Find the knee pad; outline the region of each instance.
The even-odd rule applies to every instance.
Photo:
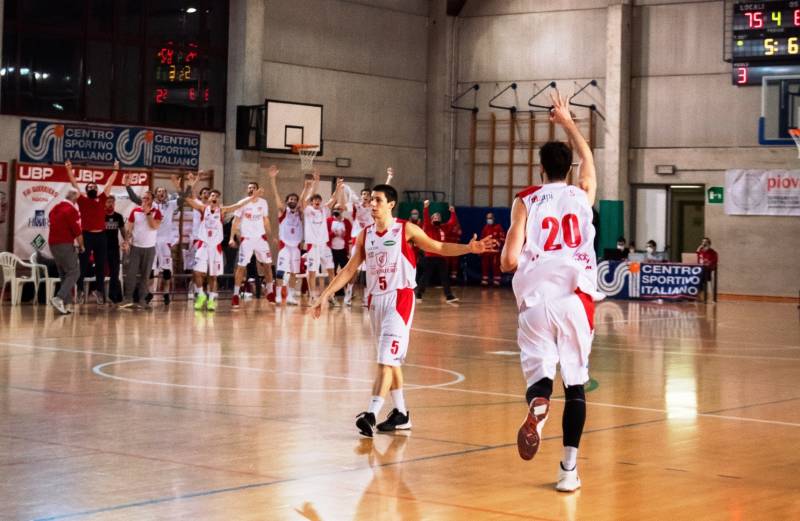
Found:
[[[585,389],[583,384],[579,385],[576,385],[565,387],[565,398],[567,401],[574,400],[580,400],[585,401]]]
[[[162,279],[166,281],[171,279],[172,275],[172,274],[171,270],[163,270],[162,273]]]
[[[528,387],[526,394],[526,403],[530,404],[533,399],[537,397],[543,397],[549,399],[552,393],[553,385],[553,380],[548,378],[543,378]]]

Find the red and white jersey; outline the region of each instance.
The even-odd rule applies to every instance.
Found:
[[[139,248],[150,248],[155,247],[157,239],[158,230],[151,227],[147,216],[142,207],[137,206],[131,212],[128,221],[133,224],[132,233],[132,245]],[[151,209],[153,219],[164,221],[163,217],[159,210],[155,207]]]
[[[353,224],[351,235],[353,237],[357,237],[360,231],[375,223],[372,216],[371,205],[363,206],[361,200],[358,203],[354,203],[352,208]]]
[[[175,217],[178,212],[177,200],[173,199],[162,202],[156,201],[153,202],[153,207],[159,210],[163,217],[162,222],[158,229],[157,237],[159,242],[177,243],[178,229]]]
[[[369,295],[379,295],[393,292],[402,289],[412,289],[416,287],[416,256],[411,246],[406,239],[405,230],[406,220],[395,219],[393,223],[382,233],[378,232],[375,224],[368,226],[364,231],[365,235],[364,250],[366,261],[366,287]]]
[[[580,188],[561,182],[531,187],[518,194],[527,211],[527,220],[525,241],[513,280],[513,287],[518,306],[526,305],[531,306],[545,298],[559,297],[573,294],[579,289],[597,301],[604,297],[597,290],[597,274],[596,257],[593,244],[595,235],[592,209],[585,192]]]
[[[327,226],[328,208],[323,206],[317,209],[310,205],[304,209],[304,237],[306,245],[325,245],[329,242],[329,238]]]
[[[205,207],[197,236],[197,240],[207,244],[214,245],[221,244],[224,235],[223,230],[222,213],[220,207],[214,209],[209,205]]]
[[[279,240],[286,245],[296,247],[303,241],[304,233],[303,223],[299,209],[290,210],[287,206],[279,216]]]
[[[268,206],[267,201],[262,198],[258,198],[255,202],[251,202],[236,210],[234,216],[240,220],[240,224],[239,233],[242,238],[259,238],[267,234],[264,224],[264,218],[268,216]]]
[[[191,240],[194,241],[199,239],[199,233],[202,220],[202,212],[194,209],[192,211],[192,225]],[[202,200],[198,199],[194,200],[199,204],[205,204]]]

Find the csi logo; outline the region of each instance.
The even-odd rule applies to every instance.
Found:
[[[49,224],[48,219],[45,214],[45,210],[35,210],[34,216],[28,220],[28,226],[32,228],[46,228]]]
[[[385,267],[388,256],[389,255],[385,252],[381,252],[377,254],[376,260],[379,267]]]
[[[33,166],[24,165],[20,167],[19,176],[20,179],[29,180],[45,180],[54,176],[54,169],[50,167]]]

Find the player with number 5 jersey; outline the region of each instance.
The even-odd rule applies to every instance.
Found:
[[[388,184],[373,187],[370,201],[372,216],[375,222],[359,233],[354,252],[346,266],[334,278],[311,307],[310,313],[317,319],[327,306],[328,300],[354,276],[362,262],[366,261],[366,272],[370,319],[376,346],[378,370],[368,409],[357,416],[355,425],[363,436],[372,437],[375,430],[387,432],[411,428],[410,414],[404,402],[402,365],[407,353],[415,302],[416,257],[411,244],[425,251],[445,256],[458,256],[470,253],[478,254],[496,250],[496,241],[490,237],[479,241],[474,237],[469,244],[442,243],[431,239],[416,224],[393,218],[392,211],[397,203],[397,191]],[[376,426],[376,417],[390,391],[395,406],[385,421]]]
[[[547,419],[556,369],[559,365],[565,392],[565,405],[563,415],[563,452],[556,487],[560,491],[572,492],[581,486],[576,466],[578,447],[586,416],[584,384],[588,381],[589,356],[593,337],[594,301],[604,298],[597,290],[592,206],[597,186],[592,152],[573,120],[566,101],[557,92],[552,96],[551,122],[561,126],[568,136],[570,145],[557,141],[546,143],[540,150],[543,185],[530,187],[517,195],[512,207],[511,224],[501,256],[502,271],[514,272],[513,287],[519,311],[518,334],[522,369],[527,383],[528,412],[517,436],[519,455],[526,460],[532,459],[539,449],[544,425]],[[573,148],[580,158],[579,186],[568,185],[566,181],[572,166]]]

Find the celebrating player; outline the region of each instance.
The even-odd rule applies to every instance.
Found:
[[[301,255],[299,246],[303,239],[303,224],[300,210],[298,209],[299,197],[296,193],[289,193],[285,199],[285,204],[281,202],[281,198],[278,191],[276,180],[279,170],[274,164],[267,170],[274,198],[275,205],[279,213],[279,247],[276,274],[276,303],[281,303],[282,299],[281,287],[284,281],[285,274],[289,273],[286,304],[298,306],[299,302],[295,293],[297,276],[300,272],[300,265]]]
[[[397,203],[397,191],[389,185],[377,185],[371,192],[371,212],[375,223],[360,232],[357,238],[355,252],[344,269],[336,276],[313,304],[310,313],[317,319],[328,304],[328,300],[354,276],[362,262],[366,261],[367,292],[370,303],[370,318],[376,342],[378,371],[368,409],[357,416],[356,425],[362,435],[371,437],[376,428],[376,416],[380,411],[387,393],[391,392],[395,407],[386,420],[377,426],[379,431],[391,431],[411,428],[410,414],[404,402],[402,365],[406,357],[415,303],[415,269],[416,259],[411,242],[426,251],[446,256],[457,256],[469,253],[479,254],[494,249],[495,242],[491,237],[478,242],[474,237],[469,244],[442,243],[429,238],[418,226],[392,217],[392,211]]]
[[[604,298],[596,288],[596,260],[593,246],[592,205],[595,197],[597,184],[592,152],[570,115],[566,101],[555,92],[549,120],[562,127],[577,150],[581,163],[579,188],[565,183],[572,164],[572,151],[565,143],[556,141],[545,144],[539,151],[544,185],[531,187],[518,194],[512,205],[511,224],[501,256],[501,267],[504,272],[514,272],[513,287],[519,311],[518,326],[518,341],[521,351],[521,364],[527,383],[526,399],[529,406],[528,414],[518,433],[518,451],[524,460],[532,459],[540,447],[543,427],[547,419],[556,367],[559,363],[566,397],[563,415],[563,452],[556,488],[560,491],[574,491],[581,486],[577,471],[577,454],[586,414],[584,385],[588,380],[588,362],[593,336],[594,301]]]
[[[273,293],[272,260],[270,248],[267,237],[267,231],[270,227],[267,201],[259,197],[253,203],[248,203],[234,213],[234,220],[232,226],[229,245],[235,248],[236,244],[235,235],[240,235],[238,259],[235,275],[234,294],[232,298],[232,307],[237,308],[240,303],[240,287],[245,275],[248,266],[254,254],[264,276],[267,296]],[[257,182],[249,182],[247,188],[247,195],[252,198],[259,189]]]
[[[343,186],[343,179],[338,179],[336,191],[326,204],[322,205],[322,196],[316,193],[320,179],[318,171],[314,171],[312,180],[306,180],[303,192],[300,199],[300,203],[304,214],[304,231],[306,251],[306,264],[308,280],[309,295],[313,298],[316,288],[316,276],[324,269],[327,273],[329,282],[334,278],[334,266],[332,252],[328,244],[330,240],[327,227],[327,218]],[[331,296],[331,302],[335,302]]]

